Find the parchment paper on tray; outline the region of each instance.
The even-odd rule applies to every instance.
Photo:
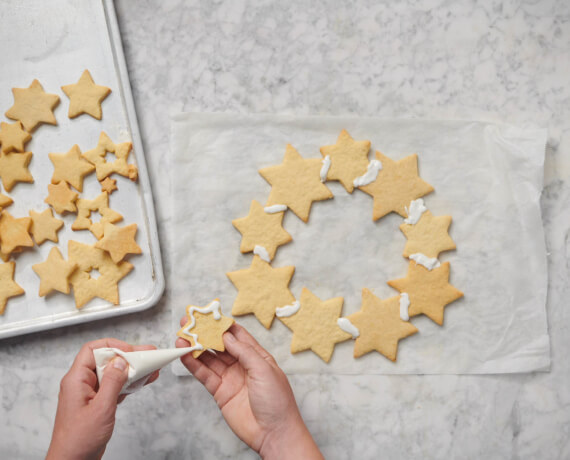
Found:
[[[179,320],[187,303],[203,304],[213,297],[220,297],[224,314],[229,314],[237,292],[224,273],[250,266],[252,255],[239,253],[240,236],[230,221],[246,215],[253,198],[264,204],[271,188],[257,172],[260,168],[281,163],[287,142],[292,144],[304,158],[320,158],[319,146],[333,144],[343,127],[357,140],[371,139],[370,159],[376,149],[397,160],[411,153],[419,153],[419,175],[436,189],[423,199],[434,215],[451,215],[454,219],[449,231],[459,249],[441,254],[440,261],[451,261],[451,283],[466,295],[446,308],[443,328],[423,316],[411,319],[420,332],[400,342],[396,364],[375,352],[354,360],[352,340],[337,345],[330,363],[326,364],[310,351],[290,355],[291,332],[276,319],[268,331],[252,315],[236,318],[271,352],[287,373],[397,374],[480,373],[507,373],[549,369],[550,359],[545,307],[547,284],[546,252],[539,203],[542,185],[546,130],[520,129],[509,125],[480,122],[398,120],[217,114],[179,114],[172,119],[172,201],[175,213],[170,229],[172,272],[172,333],[179,329]],[[372,198],[357,190],[350,196],[338,183],[326,182],[334,194],[332,201],[314,203],[308,225],[287,211],[283,226],[293,237],[293,242],[279,248],[272,266],[294,265],[296,269],[290,288],[297,299],[304,285],[322,299],[340,296],[345,298],[343,316],[359,310],[363,286],[382,298],[399,294],[385,284],[388,280],[405,276],[408,263],[401,255],[406,240],[398,228],[403,218],[393,214],[372,222]]]

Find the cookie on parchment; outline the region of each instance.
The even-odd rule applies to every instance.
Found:
[[[11,214],[6,211],[2,211],[0,215],[0,250],[5,254],[9,254],[15,251],[16,249],[26,247],[33,247],[34,243],[29,234],[29,230],[31,225],[31,218],[27,217],[21,218],[14,218]]]
[[[8,153],[13,151],[20,152],[24,152],[25,148],[25,145],[32,137],[29,132],[25,131],[22,126],[21,122],[18,121],[12,124],[3,122],[0,123],[0,137],[1,151],[4,153]]]
[[[24,294],[25,292],[14,280],[15,262],[11,261],[6,263],[0,264],[0,315],[3,315],[5,310],[8,298]]]
[[[108,207],[108,193],[103,192],[93,200],[83,199],[77,199],[77,217],[71,226],[72,230],[81,230],[88,229],[94,234],[97,239],[102,239],[104,232],[104,225],[107,223],[115,223],[122,220],[123,216],[117,212]],[[102,218],[97,222],[93,222],[90,217],[92,212],[98,212]]]
[[[76,84],[72,84],[60,87],[69,98],[69,103],[68,118],[74,118],[82,114],[87,114],[101,121],[102,115],[101,103],[111,92],[110,88],[104,86],[96,85],[93,80],[89,71],[85,70]]]
[[[437,258],[440,252],[451,250],[457,247],[449,235],[448,230],[452,220],[451,216],[433,216],[430,211],[424,211],[418,222],[414,224],[409,224],[405,223],[400,225],[400,229],[407,239],[403,253],[404,257],[408,257],[412,254],[421,253],[428,257],[432,257]]]
[[[95,245],[95,247],[107,251],[115,263],[119,263],[124,258],[126,254],[140,254],[143,252],[136,242],[135,238],[137,230],[137,224],[133,224],[123,227],[119,227],[108,222],[103,225],[104,232],[103,236]]]
[[[63,227],[64,223],[63,221],[54,217],[51,207],[40,213],[33,210],[29,210],[30,217],[32,221],[30,228],[30,232],[34,239],[37,245],[40,245],[47,240],[49,240],[58,243],[58,231]]]
[[[115,144],[105,132],[101,132],[97,146],[93,149],[86,151],[82,156],[95,165],[97,180],[102,181],[114,172],[135,181],[136,179],[131,178],[130,166],[135,166],[127,164],[127,160],[132,147],[132,142],[126,142]],[[115,161],[107,161],[106,158],[107,153],[112,153],[115,157]]]
[[[12,88],[14,100],[14,104],[5,114],[7,118],[20,121],[26,130],[31,133],[39,124],[44,123],[58,125],[53,111],[59,103],[60,99],[58,95],[46,93],[39,81],[35,79],[28,88]]]
[[[32,158],[32,152],[26,152],[22,153],[14,152],[9,153],[0,153],[0,177],[5,188],[9,193],[17,182],[33,183],[34,181],[33,177],[29,171],[28,166]]]
[[[50,205],[58,214],[62,214],[65,212],[77,212],[76,202],[78,197],[78,193],[71,190],[66,181],[61,181],[56,184],[48,184],[48,195],[45,199],[44,202]]]
[[[61,253],[57,247],[53,247],[45,261],[32,266],[33,271],[37,274],[40,279],[39,296],[44,296],[55,290],[67,294],[70,292],[69,277],[77,267],[76,263],[65,261]]]
[[[54,153],[49,153],[48,155],[54,166],[54,172],[50,183],[55,184],[62,181],[66,182],[80,192],[82,192],[84,178],[89,174],[95,170],[94,166],[82,156],[78,145],[74,145],[66,154]]]

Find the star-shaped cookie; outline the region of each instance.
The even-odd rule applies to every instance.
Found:
[[[35,240],[36,244],[40,245],[47,240],[49,240],[58,243],[58,231],[63,227],[64,223],[63,221],[54,217],[51,208],[49,208],[40,213],[30,210],[29,212],[32,222],[30,228],[30,232]]]
[[[93,164],[95,165],[97,179],[101,181],[113,173],[117,173],[125,177],[129,177],[129,165],[127,163],[127,159],[132,148],[132,143],[127,142],[115,144],[105,132],[101,132],[97,147],[86,152],[82,155]],[[111,162],[105,159],[107,153],[111,153],[115,155],[115,160]]]
[[[234,322],[233,318],[225,317],[219,310],[219,301],[216,299],[205,307],[201,307],[190,305],[186,306],[186,311],[188,320],[184,326],[177,332],[178,336],[188,341],[192,347],[196,346],[196,340],[203,348],[192,351],[192,355],[195,359],[202,354],[206,349],[210,349],[223,352],[225,348],[222,337],[224,332],[228,330]]]
[[[101,190],[107,192],[109,195],[114,191],[118,189],[116,185],[116,180],[109,177],[108,177],[104,179],[104,180],[100,182]]]
[[[70,100],[68,115],[69,118],[74,118],[84,113],[89,115],[101,121],[102,115],[101,102],[110,94],[111,89],[107,87],[96,85],[93,80],[89,71],[85,70],[76,84],[72,84],[60,87]]]
[[[341,314],[343,303],[343,297],[338,297],[323,301],[316,296],[308,288],[303,288],[300,299],[300,309],[291,316],[283,316],[278,318],[294,333],[291,344],[291,354],[310,349],[326,362],[330,361],[336,343],[342,342],[352,338],[351,334],[344,331],[338,326],[337,321]]]
[[[331,162],[326,179],[329,180],[338,180],[350,194],[353,192],[354,186],[353,182],[355,178],[360,176],[366,173],[368,165],[368,155],[370,148],[370,141],[355,141],[346,130],[342,130],[337,140],[336,144],[321,147],[320,151],[323,157],[329,156]]]
[[[53,207],[57,213],[62,214],[65,212],[76,212],[77,208],[75,203],[78,197],[78,193],[71,190],[66,181],[62,181],[55,184],[48,184],[48,195],[44,201],[46,203]]]
[[[258,245],[266,249],[271,261],[275,254],[277,247],[291,241],[292,237],[282,226],[282,221],[284,216],[284,212],[269,213],[264,211],[264,207],[258,202],[253,200],[251,204],[248,216],[233,220],[232,224],[242,235],[240,250],[243,253],[251,252]]]
[[[88,161],[83,158],[78,145],[74,145],[66,154],[50,153],[48,155],[54,166],[54,172],[51,180],[52,184],[56,184],[61,181],[65,181],[70,185],[80,192],[82,192],[83,186],[83,181],[86,176],[95,170],[95,167]]]
[[[31,132],[41,123],[57,125],[57,122],[53,113],[54,108],[58,105],[60,99],[58,95],[46,93],[39,81],[35,79],[28,88],[12,88],[14,99],[14,104],[5,114],[7,118],[20,121],[27,131]]]
[[[0,264],[0,315],[4,314],[5,309],[8,299],[12,297],[24,294],[24,291],[14,280],[15,261]]]
[[[4,186],[7,191],[11,191],[15,184],[19,182],[33,183],[34,181],[33,177],[29,171],[28,166],[32,158],[32,152],[27,152],[21,153],[14,152],[10,153],[0,153],[0,177]]]
[[[8,196],[0,193],[0,210],[5,208],[11,205],[13,202],[12,198],[11,198]]]
[[[400,229],[408,239],[403,252],[404,257],[408,257],[412,254],[421,253],[429,257],[433,257],[437,258],[440,252],[455,249],[456,245],[448,234],[448,230],[452,220],[451,216],[433,216],[430,211],[425,211],[419,220],[416,224],[405,224],[400,225]]]
[[[77,266],[75,263],[65,261],[58,248],[54,246],[50,251],[48,257],[45,261],[32,266],[33,271],[37,274],[40,279],[39,296],[42,297],[55,290],[67,294],[70,292],[69,278]]]
[[[400,297],[397,296],[382,300],[377,297],[369,290],[364,288],[362,292],[362,305],[359,311],[347,317],[350,322],[359,329],[359,336],[355,339],[354,357],[357,358],[373,350],[377,351],[392,361],[397,361],[398,341],[416,333],[418,329],[408,322],[401,319],[400,314]]]
[[[433,191],[433,187],[418,176],[417,158],[416,154],[410,155],[396,162],[379,152],[376,152],[376,157],[382,164],[382,168],[378,173],[376,180],[367,185],[358,187],[363,191],[373,197],[373,220],[375,221],[387,214],[391,212],[396,212],[403,217],[407,216],[406,208],[411,201],[421,197]]]
[[[124,258],[126,254],[140,254],[142,251],[135,240],[137,229],[137,224],[133,224],[123,227],[116,226],[111,223],[104,223],[104,236],[95,245],[96,248],[102,249],[108,252],[115,263],[119,262]]]
[[[11,124],[3,122],[0,123],[0,143],[2,152],[7,153],[14,151],[19,152],[24,152],[26,143],[30,140],[32,136],[22,128],[22,123],[18,121]]]
[[[275,309],[293,303],[295,299],[288,287],[295,270],[295,266],[289,266],[274,268],[268,263],[262,260],[259,256],[255,255],[249,268],[227,273],[228,278],[239,291],[232,308],[232,315],[237,316],[253,313],[264,326],[269,329],[275,315]]]
[[[23,247],[33,247],[34,243],[29,234],[29,229],[31,225],[31,220],[29,217],[21,218],[15,218],[6,211],[2,211],[0,218],[0,248],[3,253],[8,254],[12,253],[16,248]]]
[[[320,171],[322,164],[321,159],[303,159],[294,147],[288,144],[282,164],[261,169],[258,173],[272,186],[267,205],[285,204],[304,222],[308,221],[311,206],[313,201],[318,201],[333,198],[333,193],[320,181]]]
[[[410,261],[407,276],[404,278],[388,281],[388,285],[398,290],[399,292],[408,294],[410,303],[408,313],[410,317],[416,316],[420,314],[424,314],[439,325],[443,325],[444,313],[445,306],[454,301],[462,297],[464,294],[449,283],[450,264],[447,261],[431,271],[413,261]]]
[[[133,265],[125,261],[115,264],[106,251],[72,240],[68,242],[68,258],[69,262],[76,264],[77,268],[69,278],[73,289],[77,309],[82,308],[87,302],[96,297],[106,300],[114,304],[119,304],[119,299],[118,282],[132,270]],[[100,273],[98,277],[91,276],[92,270],[96,270]]]
[[[109,208],[108,203],[108,193],[103,192],[93,200],[83,199],[77,199],[77,217],[71,226],[72,230],[79,230],[88,229],[94,234],[97,239],[102,239],[104,232],[104,225],[107,223],[115,223],[122,220],[123,216],[117,212]],[[93,222],[90,217],[92,212],[98,212],[102,218],[97,222]]]

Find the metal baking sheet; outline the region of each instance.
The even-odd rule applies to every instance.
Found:
[[[128,258],[135,268],[119,284],[120,305],[114,306],[101,299],[93,299],[80,310],[76,309],[73,295],[54,293],[42,298],[38,297],[39,279],[32,270],[32,265],[45,260],[54,243],[49,241],[15,256],[16,265],[15,280],[26,291],[25,295],[9,299],[4,315],[0,317],[0,338],[96,320],[147,309],[156,303],[164,291],[164,280],[151,190],[115,13],[112,1],[95,0],[78,2],[73,0],[8,0],[3,3],[0,16],[3,25],[0,29],[0,40],[3,44],[3,62],[0,68],[0,120],[10,122],[3,114],[13,104],[12,87],[28,87],[35,77],[40,81],[46,92],[58,94],[62,100],[54,112],[59,126],[41,125],[32,133],[33,138],[26,146],[34,154],[29,168],[35,180],[33,184],[18,183],[9,194],[15,203],[6,210],[16,217],[28,216],[29,210],[42,211],[48,206],[44,203],[53,169],[48,152],[66,153],[75,143],[84,151],[95,148],[101,131],[105,131],[114,142],[132,141],[134,147],[128,162],[137,164],[139,171],[138,183],[114,174],[118,188],[110,197],[110,207],[123,215],[124,219],[119,225],[138,224],[137,242],[144,253]],[[61,86],[77,82],[84,69],[89,69],[95,82],[111,88],[112,92],[103,103],[103,117],[100,122],[86,114],[72,120],[67,117],[69,100],[61,90]],[[67,242],[73,240],[93,244],[97,239],[88,231],[72,231],[71,226],[76,214],[56,215],[66,224],[59,234],[59,249],[67,259]],[[94,173],[86,178],[81,198],[93,199],[100,193],[100,187]]]

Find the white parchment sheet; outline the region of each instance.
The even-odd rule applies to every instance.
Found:
[[[423,316],[410,319],[420,332],[400,342],[396,364],[375,352],[353,359],[353,340],[338,344],[328,365],[309,350],[292,356],[289,350],[292,334],[277,318],[268,331],[251,315],[236,318],[273,354],[286,373],[398,374],[479,373],[510,373],[549,369],[550,355],[545,306],[547,287],[546,252],[539,203],[542,184],[546,131],[482,122],[400,120],[219,114],[179,114],[172,119],[172,204],[175,215],[169,227],[172,268],[171,288],[174,333],[187,304],[204,305],[219,296],[224,314],[229,315],[237,292],[225,273],[250,266],[252,255],[239,253],[241,235],[231,224],[232,219],[246,216],[253,198],[265,205],[271,187],[257,172],[260,168],[281,163],[288,142],[305,158],[321,158],[319,146],[334,144],[341,129],[347,129],[354,139],[372,141],[370,159],[377,149],[397,161],[410,153],[419,153],[419,175],[436,189],[423,200],[434,215],[452,215],[450,231],[458,250],[441,253],[440,260],[451,262],[450,282],[466,295],[446,308],[443,328]],[[287,211],[282,225],[294,237],[292,242],[279,248],[272,266],[294,265],[296,269],[290,288],[298,299],[304,286],[322,299],[344,296],[343,316],[360,310],[362,287],[367,287],[382,299],[399,294],[385,282],[406,276],[408,261],[401,256],[406,240],[398,228],[403,218],[393,213],[373,223],[372,218],[372,198],[357,189],[351,196],[336,182],[326,182],[334,194],[334,199],[313,204],[308,225]]]

